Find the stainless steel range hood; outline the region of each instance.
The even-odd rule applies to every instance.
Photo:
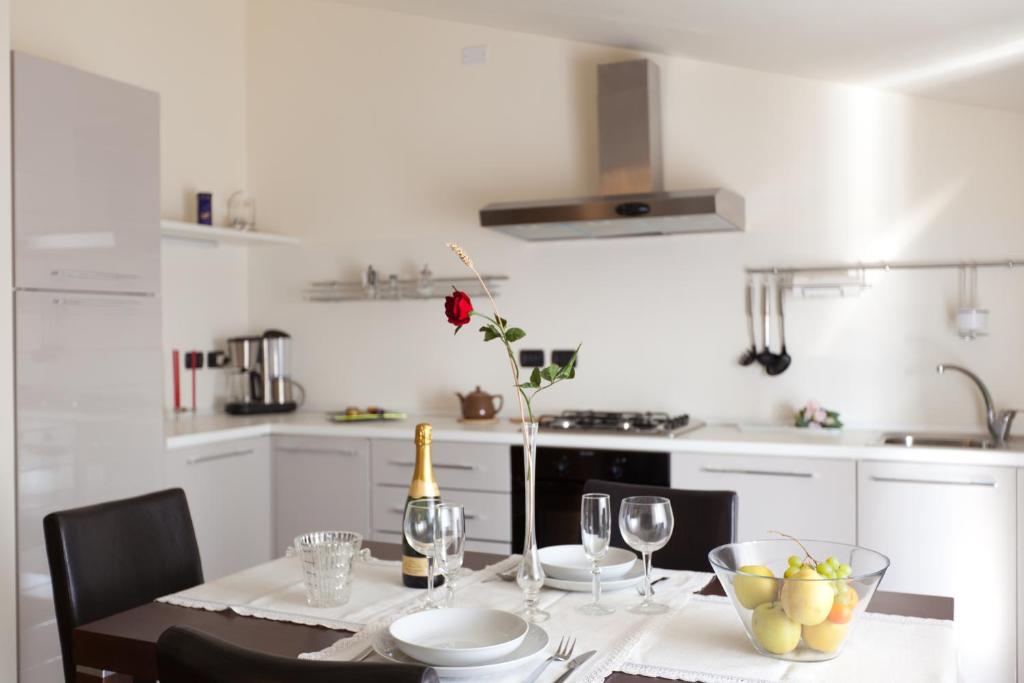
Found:
[[[601,195],[568,199],[494,203],[480,210],[480,224],[525,240],[548,240],[637,236],[700,232],[738,231],[744,228],[744,199],[724,189],[664,192],[662,177],[660,92],[658,66],[647,60],[634,60],[598,66],[598,121]]]

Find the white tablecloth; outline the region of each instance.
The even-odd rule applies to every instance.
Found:
[[[695,595],[712,577],[710,573],[655,571],[656,575],[671,577],[657,586],[657,600],[673,608],[667,615],[636,616],[625,609],[640,600],[633,588],[604,594],[601,601],[617,608],[613,616],[593,617],[577,614],[575,607],[590,601],[590,593],[570,593],[545,589],[540,594],[540,606],[551,613],[551,619],[541,625],[551,637],[546,654],[552,653],[563,636],[577,638],[575,655],[594,649],[598,653],[574,674],[570,683],[598,683],[614,671],[706,683],[774,683],[780,681],[827,681],[831,683],[894,680],[904,683],[957,681],[957,652],[952,622],[863,613],[842,656],[825,663],[792,663],[759,655],[753,649],[731,604],[725,598]],[[354,588],[348,605],[324,610],[307,606],[298,559],[284,558],[162,598],[161,602],[213,611],[231,610],[241,615],[355,631],[357,636],[342,639],[322,651],[300,655],[309,659],[348,660],[363,652],[394,619],[413,610],[424,592],[403,587],[400,582],[400,563],[373,559],[354,563]],[[495,575],[517,565],[519,556],[514,556],[460,578],[455,606],[484,606],[514,612],[522,606],[522,595],[516,583],[499,580]],[[487,678],[488,683],[521,683],[535,663],[504,676]],[[553,663],[539,681],[548,683],[564,672],[564,664]]]
[[[580,615],[575,608],[592,600],[590,593],[573,593],[544,589],[539,597],[541,608],[551,613],[551,618],[541,625],[550,635],[548,654],[554,652],[561,637],[566,636],[577,639],[574,656],[590,650],[598,652],[572,676],[572,683],[600,683],[621,665],[635,644],[667,619],[667,615],[653,616],[637,615],[627,611],[627,607],[640,601],[640,597],[633,588],[604,593],[601,602],[615,607],[616,612],[611,615],[596,617]],[[497,580],[472,584],[459,589],[454,605],[490,607],[511,612],[522,607],[522,595],[517,583]],[[695,572],[655,570],[658,576],[669,576],[669,580],[658,584],[656,598],[678,611],[713,575]],[[399,614],[391,614],[380,622],[367,627],[355,637],[341,640],[325,650],[301,655],[305,658],[345,661],[358,656]],[[541,659],[506,675],[485,678],[488,683],[520,683]],[[547,683],[564,673],[564,664],[552,663],[539,681]],[[497,570],[515,566],[519,558],[513,557],[497,566]]]
[[[300,564],[298,558],[286,557],[173,594],[158,599],[158,601],[181,606],[216,611],[231,610],[240,615],[358,632],[368,624],[377,621],[385,615],[409,605],[423,596],[423,590],[404,587],[401,582],[401,562],[374,559],[353,561],[353,588],[349,601],[344,605],[334,608],[315,608],[307,605]],[[479,572],[468,572],[459,581],[467,586],[482,578]]]
[[[957,653],[953,622],[869,613],[861,614],[841,656],[825,662],[794,663],[760,655],[754,650],[732,605],[727,598],[714,596],[695,596],[681,611],[667,619],[633,648],[620,668],[624,672],[676,680],[699,681],[703,683],[765,683],[786,681],[844,683],[895,681],[902,683],[954,683],[957,679]]]

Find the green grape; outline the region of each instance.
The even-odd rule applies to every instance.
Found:
[[[848,564],[841,564],[838,569],[838,575],[842,578],[846,578],[852,574],[852,567]]]
[[[790,566],[785,570],[784,574],[784,578],[791,578],[801,569],[798,567]]]
[[[833,568],[836,569],[840,566],[838,559],[834,556],[830,556],[826,561],[826,563]]]
[[[802,565],[802,561],[799,557],[795,555],[791,555],[788,559],[788,565],[794,567],[798,568]]]
[[[819,563],[816,568],[817,573],[823,576],[826,576],[830,569],[825,563]]]

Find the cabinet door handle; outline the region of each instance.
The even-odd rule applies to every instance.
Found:
[[[434,462],[431,467],[438,469],[443,469],[469,471],[474,471],[478,469],[478,466],[472,465],[438,463]],[[410,467],[414,467],[415,463],[411,461],[399,461],[393,460],[388,463],[393,466]]]
[[[279,446],[274,448],[275,451],[302,453],[316,453],[354,457],[360,454],[358,451],[343,449],[313,448],[287,447],[281,447]]]
[[[53,277],[64,277],[74,279],[103,280],[132,280],[140,278],[138,274],[115,272],[67,269],[56,269],[50,272]]]
[[[191,465],[216,460],[247,455],[254,453],[252,449],[242,450],[232,451],[214,454],[194,456],[186,459],[186,464]]]
[[[788,471],[761,470],[734,468],[718,468],[705,466],[701,467],[701,471],[707,473],[728,474],[754,475],[799,478],[813,478],[817,475],[812,472]]]
[[[475,514],[467,513],[464,512],[464,520],[472,520],[483,519]],[[390,510],[392,513],[405,515],[405,510],[397,507],[392,507]]]
[[[998,483],[991,481],[958,480],[923,479],[915,478],[887,477],[883,476],[871,475],[870,479],[875,482],[896,483],[921,484],[938,485],[961,486],[968,486],[990,488],[996,488]]]

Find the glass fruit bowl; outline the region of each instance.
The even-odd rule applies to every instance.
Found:
[[[731,600],[753,646],[760,654],[792,661],[824,661],[838,656],[861,614],[865,611],[890,563],[886,556],[864,547],[832,542],[774,539],[722,545],[709,552],[709,560],[725,592]]]

